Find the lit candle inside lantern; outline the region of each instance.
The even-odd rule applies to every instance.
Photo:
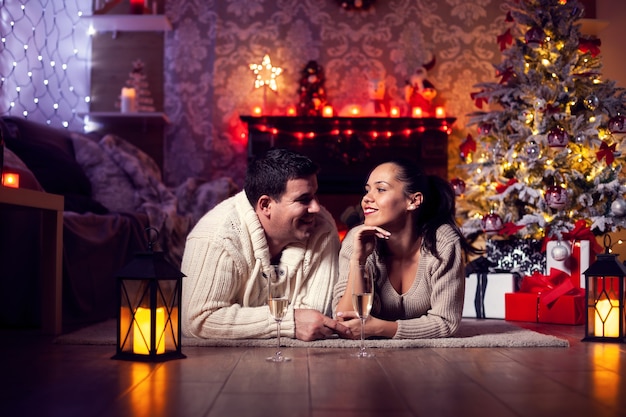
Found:
[[[142,354],[149,355],[149,350],[151,335],[151,310],[147,308],[138,307],[135,314],[133,326],[133,353],[138,354]],[[156,337],[157,349],[157,354],[161,354],[165,352],[164,328],[165,322],[165,314],[163,306],[156,309],[156,329],[157,333]]]
[[[254,108],[253,106],[252,112],[254,116],[261,116],[262,114],[262,107],[260,106],[255,106]]]
[[[19,175],[20,174],[7,172],[2,174],[2,184],[6,187],[15,188],[19,188]]]
[[[412,117],[417,118],[421,118],[423,115],[423,111],[421,107],[416,107],[412,108]]]
[[[123,113],[136,112],[136,92],[134,88],[130,87],[123,87],[121,93],[121,112]]]
[[[288,105],[286,112],[287,116],[296,116],[297,112],[296,107],[292,105],[290,105],[289,107]]]
[[[611,300],[607,299],[603,299],[598,301],[596,305],[594,335],[601,337],[619,337],[619,309],[611,304]],[[607,318],[604,322],[602,322],[602,318]]]
[[[323,117],[333,117],[334,111],[333,112],[333,107],[329,105],[325,106],[324,106],[322,111]]]
[[[392,106],[390,109],[390,117],[400,117],[400,110],[398,106]]]
[[[436,118],[445,118],[446,116],[445,108],[441,106],[437,106],[435,110],[435,114]]]

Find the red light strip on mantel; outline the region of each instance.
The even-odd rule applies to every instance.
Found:
[[[290,136],[299,140],[341,136],[349,137],[355,135],[359,137],[367,137],[373,140],[382,139],[388,139],[394,136],[402,136],[408,138],[415,133],[423,133],[427,130],[423,125],[416,128],[404,128],[398,131],[384,130],[373,130],[335,129],[328,131],[299,131],[283,130],[267,125],[261,124],[249,126],[249,130],[275,135]],[[451,126],[444,122],[439,128],[430,130],[439,130],[449,135],[452,130]]]

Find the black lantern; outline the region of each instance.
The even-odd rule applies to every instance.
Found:
[[[138,253],[132,261],[118,272],[117,283],[119,305],[117,327],[117,351],[113,359],[159,362],[173,359],[186,358],[181,352],[180,310],[182,293],[182,279],[184,275],[165,260],[163,252],[152,252],[153,241],[149,241],[149,252]]]
[[[604,239],[605,253],[597,255],[597,259],[585,272],[587,309],[585,335],[584,341],[619,342],[626,342],[626,327],[624,306],[626,302],[625,292],[626,266],[617,260],[617,255],[609,253],[610,246],[610,236],[606,235]]]

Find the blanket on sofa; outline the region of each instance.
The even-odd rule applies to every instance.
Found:
[[[112,134],[106,135],[99,140],[95,140],[90,136],[72,132],[71,136],[77,160],[92,184],[92,198],[110,210],[115,212],[144,213],[148,216],[149,225],[159,231],[158,243],[169,261],[178,267],[182,259],[186,236],[201,216],[218,203],[236,192],[237,188],[228,177],[210,181],[199,178],[189,178],[177,187],[168,187],[163,183],[160,170],[154,161],[145,153],[124,139]]]

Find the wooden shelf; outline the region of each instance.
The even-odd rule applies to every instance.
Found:
[[[116,15],[99,15],[83,16],[82,19],[88,22],[93,29],[99,32],[111,32],[126,31],[131,32],[146,31],[168,31],[172,30],[171,24],[165,15],[145,15],[120,14]]]
[[[608,26],[608,21],[605,20],[585,18],[580,20],[581,25],[580,29],[582,34],[586,35],[599,36],[599,33],[603,30]]]
[[[135,120],[152,121],[156,123],[169,124],[169,119],[165,113],[159,112],[144,112],[122,113],[118,111],[112,111],[110,112],[97,112],[79,113],[79,116],[83,117],[87,123],[87,121],[101,122],[103,123],[119,121],[130,121]]]

